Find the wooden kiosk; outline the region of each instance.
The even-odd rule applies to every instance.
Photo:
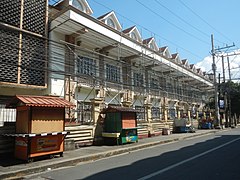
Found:
[[[73,104],[63,99],[57,97],[45,96],[17,96],[6,106],[13,108],[13,107],[17,109],[16,126],[16,134],[8,134],[15,137],[15,157],[19,159],[26,160],[29,162],[33,160],[33,158],[39,156],[48,155],[53,158],[55,154],[63,155],[64,147],[64,139],[67,133],[65,130],[65,108],[74,106]]]
[[[137,126],[136,113],[137,111],[131,108],[121,107],[107,107],[109,108],[103,110],[102,114],[105,114],[104,123],[104,128],[102,135],[106,144],[122,144],[132,142],[138,142]]]

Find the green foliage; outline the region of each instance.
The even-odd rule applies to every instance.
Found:
[[[231,113],[233,116],[236,112],[237,117],[238,116],[240,115],[240,83],[235,83],[231,81],[232,82],[222,83],[220,84],[219,89],[220,95],[218,96],[222,99],[223,98],[223,94],[226,93],[228,95],[230,95],[231,109]],[[206,103],[205,108],[206,109],[215,109],[215,101],[214,97],[210,97],[208,102]],[[228,105],[227,108],[229,108]]]

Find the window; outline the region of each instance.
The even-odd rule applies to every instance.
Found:
[[[110,18],[108,18],[107,21],[107,25],[109,25],[111,27],[115,29],[116,27],[114,21]]]
[[[138,40],[136,35],[133,31],[131,34],[131,38],[137,41]]]
[[[114,66],[115,65],[106,64],[106,79],[109,81],[120,82],[120,67]]]
[[[82,74],[88,75],[91,76],[96,76],[96,60],[91,59],[86,57],[78,56],[77,61],[77,73]]]
[[[134,73],[133,76],[134,86],[139,87],[141,86],[142,87],[144,82],[143,81],[143,74],[139,73]]]
[[[151,78],[150,81],[150,88],[154,89],[158,89],[159,88],[158,85],[158,80],[154,78]]]
[[[169,115],[170,119],[175,119],[176,117],[176,110],[174,108],[170,108],[169,111]]]
[[[145,121],[145,108],[142,106],[135,106],[135,109],[139,111],[136,113],[137,117],[137,121]]]
[[[90,102],[78,102],[77,117],[76,123],[78,124],[89,125],[93,123],[92,116],[92,106]]]
[[[153,44],[154,43],[150,43],[149,47],[154,50],[155,48]]]
[[[73,6],[78,9],[82,11],[84,11],[84,9],[82,5],[79,1],[80,0],[73,0],[72,2],[72,6]]]
[[[160,119],[160,108],[158,107],[153,107],[151,108],[152,118],[153,120],[158,119]]]

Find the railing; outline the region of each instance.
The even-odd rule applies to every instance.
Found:
[[[4,122],[16,122],[16,109],[7,109],[3,106],[0,106],[0,126],[3,126]]]

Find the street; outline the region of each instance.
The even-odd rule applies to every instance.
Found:
[[[55,170],[50,170],[46,172],[32,176],[25,177],[25,179],[53,179],[57,180],[96,179],[137,179],[141,180],[150,179],[167,179],[171,180],[182,179],[193,179],[195,180],[212,179],[224,180],[228,179],[235,180],[240,179],[239,163],[240,161],[240,129],[236,128],[218,133],[180,141],[161,145],[150,148],[112,157],[86,163],[81,163],[76,166],[71,166]]]

